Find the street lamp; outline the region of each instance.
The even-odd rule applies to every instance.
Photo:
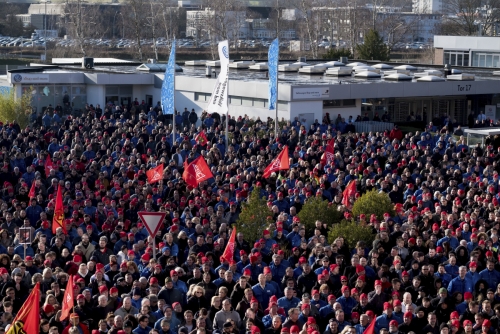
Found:
[[[49,0],[40,0],[40,3],[44,3],[44,23],[43,21],[44,27],[44,60],[46,63],[47,59],[47,47],[46,42],[47,44],[46,33],[47,28],[46,23],[47,5],[47,3],[51,3],[51,1]]]

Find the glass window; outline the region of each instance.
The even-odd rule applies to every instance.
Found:
[[[457,54],[457,65],[462,66],[463,66],[463,54]]]
[[[469,55],[470,54],[466,53],[464,55],[464,61],[463,59],[464,66],[470,66],[469,61]]]
[[[492,67],[493,59],[492,61],[493,57],[492,55],[486,55],[486,67]]]
[[[344,108],[346,106],[356,106],[356,100],[354,99],[344,99],[346,100],[342,100]]]
[[[119,90],[118,86],[107,86],[106,89],[106,95],[119,95]]]
[[[242,102],[241,97],[233,96],[231,97],[230,98],[230,104],[233,105],[242,105]]]
[[[123,86],[119,86],[120,95],[132,95],[133,93],[133,89],[132,85],[125,85]]]
[[[341,100],[324,100],[323,103],[324,108],[331,108],[340,107],[341,105]]]
[[[85,95],[86,93],[86,86],[72,86],[72,94],[75,95]]]
[[[500,68],[500,55],[494,55],[493,58],[493,62],[492,67],[498,68],[499,66]]]
[[[249,98],[242,98],[242,106],[253,106],[253,99]]]

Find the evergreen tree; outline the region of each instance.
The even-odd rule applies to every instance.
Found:
[[[357,45],[358,59],[370,60],[389,61],[389,50],[388,46],[384,43],[382,38],[376,30],[371,29],[366,35],[364,39],[364,44]]]

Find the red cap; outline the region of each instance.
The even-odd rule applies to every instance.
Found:
[[[397,327],[398,326],[398,322],[396,320],[392,320],[389,322],[389,326],[396,326]]]
[[[392,305],[388,302],[385,302],[383,305],[383,309],[384,311],[388,309],[392,309]]]
[[[108,289],[105,285],[101,285],[98,290],[99,290],[99,294],[100,292],[101,294],[105,292],[106,291],[108,291]]]

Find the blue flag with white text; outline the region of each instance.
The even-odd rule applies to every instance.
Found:
[[[269,107],[269,110],[276,110],[277,96],[278,87],[277,86],[278,67],[279,53],[279,42],[277,37],[271,44],[269,48],[268,55],[268,60],[269,82],[269,99],[268,103]]]
[[[163,114],[174,114],[175,108],[174,104],[175,84],[175,58],[176,40],[174,39],[171,49],[169,60],[166,69],[161,91],[161,98],[162,108]]]

